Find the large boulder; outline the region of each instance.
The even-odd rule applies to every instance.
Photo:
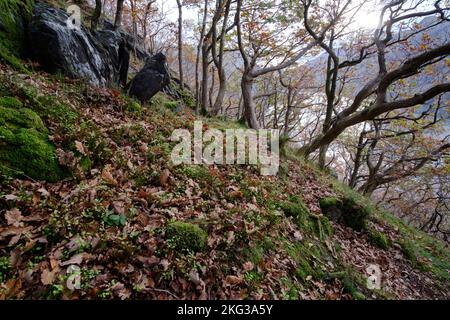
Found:
[[[142,103],[144,103],[153,97],[157,93],[170,84],[170,72],[167,64],[167,60],[165,55],[161,53],[158,53],[147,60],[146,64],[143,68],[134,78],[129,84],[128,92],[130,96],[136,98]]]
[[[126,47],[126,40],[120,32],[109,30],[96,31],[92,33],[83,26],[79,28],[68,28],[66,23],[69,17],[66,12],[45,3],[36,3],[29,29],[29,35],[32,40],[31,51],[32,57],[40,63],[44,69],[51,73],[60,72],[74,78],[85,78],[89,83],[99,86],[106,86],[110,84],[119,82],[121,65],[123,65],[123,59],[129,58],[129,55],[121,54],[120,49]]]

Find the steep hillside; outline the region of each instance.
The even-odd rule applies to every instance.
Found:
[[[262,177],[257,166],[173,166],[168,158],[174,144],[169,138],[175,128],[192,129],[195,116],[178,102],[158,93],[149,104],[142,106],[116,91],[89,86],[80,81],[38,72],[24,72],[2,64],[0,70],[0,297],[4,299],[18,298],[35,299],[228,299],[383,299],[400,298],[421,299],[448,298],[450,255],[448,247],[424,234],[409,228],[387,213],[376,210],[368,200],[355,193],[312,165],[294,157],[290,150],[284,149],[280,173],[275,177]],[[381,268],[381,290],[367,289],[367,268],[375,266]],[[242,127],[239,123],[203,118],[204,129]],[[343,223],[336,223],[326,218],[338,212],[344,215]],[[73,287],[73,280],[80,279],[80,286]]]

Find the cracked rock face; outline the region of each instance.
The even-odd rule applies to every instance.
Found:
[[[31,43],[32,58],[38,61],[50,73],[61,72],[68,76],[75,78],[83,78],[91,84],[99,86],[105,86],[118,81],[120,64],[119,47],[124,40],[122,35],[118,32],[109,30],[97,31],[92,33],[82,26],[78,29],[68,29],[66,22],[70,16],[64,11],[43,3],[37,3],[34,8],[32,20],[29,26],[29,32]]]

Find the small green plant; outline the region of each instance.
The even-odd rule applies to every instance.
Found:
[[[9,257],[5,256],[1,256],[3,257],[0,257],[0,283],[4,282],[6,279],[10,271],[11,266],[10,264]]]
[[[59,284],[53,284],[48,288],[46,296],[48,300],[55,300],[60,299],[64,290],[64,289],[63,285]]]
[[[369,239],[370,242],[374,245],[384,250],[388,250],[390,246],[390,241],[388,237],[383,233],[373,229],[369,229],[368,233]]]
[[[126,104],[125,109],[128,112],[136,114],[141,114],[143,110],[141,104],[133,100],[131,100]]]
[[[125,215],[121,214],[120,215],[114,214],[108,214],[103,218],[103,222],[108,226],[118,226],[122,227],[125,226],[127,220]]]

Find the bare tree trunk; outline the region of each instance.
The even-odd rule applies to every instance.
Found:
[[[136,46],[138,42],[137,36],[138,38],[137,23],[137,15],[136,0],[130,0],[132,17],[132,29],[134,42],[133,45],[133,51],[135,59],[137,58]]]
[[[117,5],[115,19],[114,25],[114,29],[116,29],[117,30],[121,25],[123,10],[123,8],[124,0],[117,0]]]
[[[96,3],[95,8],[92,16],[91,25],[91,29],[96,31],[98,24],[101,14],[102,10],[102,4],[101,0],[96,0],[95,5]]]
[[[327,69],[325,89],[326,93],[327,101],[327,106],[325,119],[323,125],[323,132],[326,132],[330,128],[333,113],[336,90],[338,71],[339,60],[337,56],[333,51],[334,29],[332,29],[329,44],[327,48],[329,53],[327,64]],[[325,167],[326,159],[326,155],[330,144],[326,144],[321,146],[319,150],[319,167],[323,169]]]
[[[208,70],[209,66],[208,55],[209,50],[208,49],[208,44],[207,42],[203,42],[202,49],[202,73],[201,94],[201,113],[205,115],[207,114],[208,98]]]
[[[255,109],[256,109],[253,96],[253,78],[244,72],[241,82],[241,86],[243,101],[244,117],[249,127],[256,130],[260,128],[260,125],[257,119],[256,113]]]
[[[180,87],[183,91],[184,88],[183,65],[183,43],[182,39],[183,27],[182,5],[183,5],[181,0],[177,0],[178,12],[178,55],[179,71],[180,83]]]
[[[213,95],[215,83],[215,69],[213,66],[211,69],[211,86],[209,92],[209,109],[212,110],[213,106]]]
[[[195,105],[196,114],[200,114],[200,92],[199,75],[200,53],[202,52],[204,39],[205,36],[206,22],[208,6],[208,0],[205,0],[204,4],[204,8],[202,25],[200,37],[199,42],[197,47],[196,64],[195,71],[196,93],[196,107]]]
[[[226,7],[224,12],[222,28],[220,36],[219,47],[219,52],[217,56],[216,47],[217,38],[216,31],[216,23],[212,26],[213,30],[213,37],[212,50],[213,60],[217,68],[218,73],[219,83],[218,93],[216,99],[212,108],[212,115],[218,115],[221,111],[226,90],[226,77],[225,70],[223,64],[224,48],[225,38],[226,32],[231,3],[231,0],[227,0]]]
[[[364,148],[365,147],[364,140],[366,134],[365,129],[365,125],[364,128],[359,137],[358,141],[357,150],[356,150],[354,163],[352,173],[350,178],[349,185],[352,189],[356,187],[358,175],[361,164],[362,157]]]

